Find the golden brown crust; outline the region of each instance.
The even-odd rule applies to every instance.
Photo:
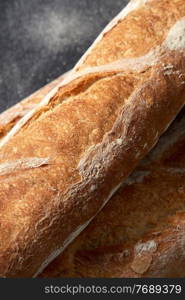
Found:
[[[49,266],[40,276],[43,277],[76,277],[80,276],[85,277],[114,276],[123,277],[137,277],[142,276],[147,277],[152,276],[181,277],[185,277],[184,235],[185,223],[185,215],[177,210],[184,210],[185,205],[184,188],[183,189],[185,160],[184,152],[185,128],[183,119],[185,111],[183,110],[181,114],[167,132],[160,140],[157,146],[129,178],[126,183],[127,185],[118,191],[101,213],[95,219],[81,235],[69,246],[67,250],[52,263]],[[24,106],[28,108],[26,99],[1,115],[1,119],[7,126],[10,117],[14,120],[14,114],[16,116],[26,112],[26,110],[21,110]],[[29,105],[35,104],[35,95],[37,95],[37,99],[47,93],[51,87],[58,84],[58,79],[43,89],[34,94],[29,97]],[[139,255],[134,256],[134,248],[140,249]],[[141,249],[143,250],[145,244],[145,250],[141,255]],[[148,250],[147,245],[152,248]]]
[[[182,150],[182,146],[185,140],[185,123],[184,119],[185,109],[164,136],[160,140],[160,142],[152,152],[140,165],[126,181],[124,185],[112,198],[106,206],[87,228],[53,263],[49,265],[40,277],[185,277],[185,255],[184,253],[185,241],[184,235],[185,231],[185,190],[184,186],[185,174],[185,156]]]
[[[180,17],[184,16],[184,1],[180,0],[150,0],[146,1],[140,0],[134,0],[129,2],[142,3],[138,9],[133,9],[126,17],[110,30],[104,34],[103,38],[98,42],[96,46],[85,59],[82,65],[78,69],[82,69],[91,66],[103,65],[124,58],[133,58],[145,55],[152,49],[159,45],[161,45],[166,37],[166,34],[170,28]],[[167,8],[168,13],[165,12]]]
[[[44,96],[48,93],[57,85],[63,80],[64,76],[65,75],[63,75],[58,78],[37,91],[25,99],[13,106],[8,109],[2,113],[0,115],[0,138],[3,138],[12,128],[22,117],[26,115],[26,113],[35,108],[38,103],[42,100]]]
[[[48,163],[37,167],[19,168],[13,173],[3,171],[0,184],[0,218],[1,224],[0,243],[0,276],[16,277],[21,276],[27,277],[35,275],[39,271],[64,249],[84,228],[105,204],[116,189],[135,167],[138,162],[152,147],[183,105],[185,98],[185,84],[184,79],[185,65],[184,48],[170,48],[168,32],[185,13],[185,7],[177,5],[184,2],[175,0],[176,5],[171,8],[169,20],[165,27],[162,21],[163,17],[161,13],[165,6],[156,7],[155,15],[163,27],[165,39],[161,45],[156,44],[156,48],[149,53],[149,57],[153,57],[152,63],[145,65],[143,59],[129,61],[130,67],[125,68],[125,62],[120,62],[115,65],[89,71],[74,79],[64,83],[46,105],[39,107],[23,125],[18,122],[17,130],[6,137],[0,151],[1,167],[7,165],[9,170],[18,162],[19,167],[24,165],[25,160],[42,159]],[[120,38],[115,26],[111,32],[120,43]],[[147,6],[153,3],[157,5],[158,1],[148,1]],[[135,21],[131,14],[126,17],[131,18],[134,27]],[[109,47],[110,40],[104,47]],[[138,15],[142,12],[139,8]],[[133,44],[133,49],[137,46]],[[96,51],[95,47],[92,53]]]

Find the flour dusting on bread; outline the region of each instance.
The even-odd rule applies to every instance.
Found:
[[[167,38],[165,42],[165,45],[171,50],[184,50],[185,48],[185,17],[183,17],[177,22],[175,24],[171,29],[168,34]]]
[[[139,242],[137,245],[136,243],[135,249],[136,255],[143,254],[143,252],[155,252],[157,249],[157,245],[155,241],[154,240],[150,240],[144,243],[142,242]]]

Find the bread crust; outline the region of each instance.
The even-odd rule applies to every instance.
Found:
[[[157,142],[160,136],[172,121],[184,104],[185,96],[185,83],[184,79],[185,65],[185,55],[183,45],[170,47],[169,40],[174,27],[178,21],[184,23],[182,18],[185,14],[185,8],[182,1],[174,1],[166,27],[162,20],[162,13],[164,9],[164,1],[150,1],[145,3],[135,11],[130,13],[106,34],[99,43],[90,51],[89,57],[94,55],[104,40],[103,49],[110,48],[110,41],[106,36],[114,35],[114,43],[121,43],[117,28],[129,19],[132,24],[136,24],[133,14],[151,11],[160,22],[163,30],[163,38],[159,44],[156,31],[153,37],[157,44],[151,46],[149,53],[139,53],[145,57],[134,57],[130,60],[125,60],[113,51],[108,66],[105,54],[97,54],[104,66],[93,67],[86,69],[85,61],[67,77],[59,87],[53,91],[32,111],[22,118],[10,132],[2,140],[0,152],[0,167],[3,171],[0,184],[0,219],[1,225],[0,242],[0,275],[4,277],[26,277],[35,276],[52,260],[63,251],[68,245],[88,224],[103,207],[123,181],[130,174],[137,164]],[[35,164],[38,159],[42,161],[41,165]],[[8,170],[13,169],[11,173],[5,171],[5,165]],[[183,35],[180,31],[179,38]],[[128,41],[126,35],[124,41]],[[133,49],[137,46],[133,43]]]
[[[185,174],[185,158],[184,154],[185,134],[185,122],[184,118],[185,110],[183,110],[154,149],[140,164],[119,190],[100,213],[76,240],[51,264],[46,269],[40,276],[43,277],[126,277],[185,277],[185,257],[184,253],[185,241],[184,235],[185,227],[185,190],[184,186]]]
[[[46,95],[64,79],[64,75],[61,75],[60,77],[43,87],[29,96],[0,114],[0,137],[1,139],[15,126],[17,122],[29,112],[32,110],[36,108],[36,107]]]
[[[52,262],[39,277],[185,277],[184,237],[185,223],[185,213],[183,212],[185,205],[185,197],[183,184],[184,180],[185,159],[184,155],[185,127],[184,117],[185,111],[183,110],[151,153],[140,164],[126,182],[112,198],[104,209],[67,249],[53,262]],[[46,93],[64,77],[62,77],[55,81],[15,106],[0,115],[0,126],[8,125],[8,121],[17,120],[17,116],[23,116],[32,104],[38,99]]]

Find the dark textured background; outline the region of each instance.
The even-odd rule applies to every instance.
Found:
[[[0,0],[0,98],[0,111],[4,110],[60,75],[74,66],[74,65],[107,23],[121,10],[128,1],[126,0],[28,0]]]

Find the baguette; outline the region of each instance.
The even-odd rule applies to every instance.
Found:
[[[0,275],[4,277],[30,277],[39,274],[45,266],[63,251],[68,245],[88,224],[106,203],[139,162],[157,142],[160,136],[167,128],[184,104],[185,96],[185,55],[184,51],[185,9],[184,1],[138,1],[130,1],[129,6],[113,21],[64,81],[47,95],[35,109],[25,115],[2,139],[0,151],[0,173],[1,177],[0,188],[0,222],[1,226],[0,241]],[[157,19],[156,28],[144,30],[143,20],[150,23]],[[147,44],[138,51],[138,42],[145,39]],[[166,12],[164,17],[164,8],[167,3],[170,7],[170,13]],[[125,31],[128,25],[132,43]],[[124,40],[119,36],[124,33]],[[160,34],[157,28],[161,28]]]
[[[144,159],[116,194],[112,198],[102,211],[71,245],[40,274],[40,277],[152,277],[185,277],[185,257],[184,253],[185,243],[184,237],[185,231],[185,191],[184,187],[185,173],[185,157],[184,153],[185,133],[185,108],[170,127],[165,135],[161,137],[159,142],[152,152]],[[15,124],[19,117],[23,116],[27,111],[31,107],[58,83],[63,77],[62,75],[60,78],[39,91],[20,103],[0,115],[0,125],[2,129],[11,125],[13,119]]]
[[[183,111],[160,141],[156,147],[140,164],[119,190],[100,213],[69,247],[52,263],[51,263],[39,277],[118,277],[122,278],[135,277],[185,277],[185,188],[184,184],[185,180],[185,156],[184,152],[185,138],[185,109]]]

